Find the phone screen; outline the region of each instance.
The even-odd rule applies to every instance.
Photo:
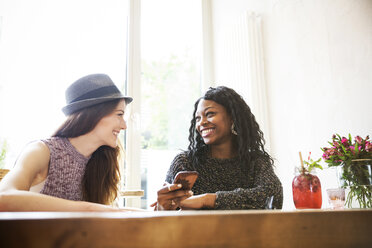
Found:
[[[181,189],[187,190],[191,190],[195,182],[198,177],[198,172],[194,171],[181,171],[177,173],[173,181],[173,184],[182,184],[182,188]]]

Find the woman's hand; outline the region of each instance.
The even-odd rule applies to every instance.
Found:
[[[153,210],[175,210],[179,207],[179,203],[183,200],[184,200],[193,195],[193,192],[189,190],[181,190],[182,186],[181,184],[163,184],[164,187],[160,189],[157,193],[158,197],[157,198],[157,202],[154,203],[149,206],[154,207],[156,208]]]
[[[183,211],[184,210],[198,209],[205,208],[214,208],[215,206],[216,194],[212,194],[208,193],[207,194],[203,194],[190,197],[180,202],[179,205]]]

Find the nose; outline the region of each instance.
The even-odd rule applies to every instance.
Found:
[[[199,123],[201,123],[199,124],[203,126],[206,125],[208,123],[207,119],[204,117],[201,118]]]
[[[127,129],[127,125],[125,120],[123,119],[122,118],[120,125],[120,130],[126,130]]]
[[[202,126],[206,126],[208,122],[206,118],[205,117],[201,117],[196,123],[196,128],[198,129]]]

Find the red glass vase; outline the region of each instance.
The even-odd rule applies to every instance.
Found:
[[[322,205],[322,195],[321,184],[319,179],[316,175],[308,173],[303,173],[301,174],[297,174],[294,178],[292,182],[293,199],[296,209],[320,209]]]

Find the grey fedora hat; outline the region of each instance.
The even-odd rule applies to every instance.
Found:
[[[118,99],[124,99],[128,105],[133,99],[128,96],[124,96],[113,82],[109,76],[105,74],[92,74],[83,77],[79,79],[72,84],[68,87],[65,94],[66,100],[66,106],[61,109],[65,115],[69,115],[84,108],[90,107],[98,104]]]

